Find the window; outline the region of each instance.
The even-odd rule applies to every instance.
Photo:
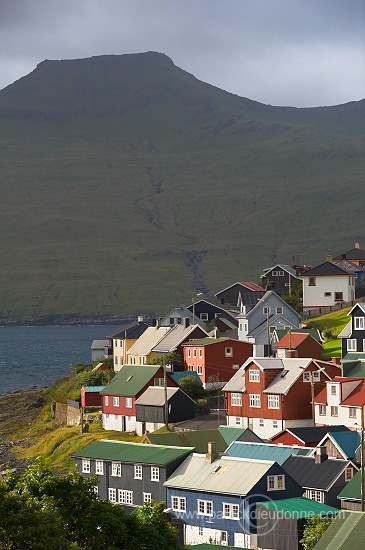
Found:
[[[336,387],[335,385],[331,385],[331,395],[336,395]]]
[[[280,408],[279,399],[279,395],[269,395],[268,398],[268,408],[273,409],[278,409]]]
[[[201,347],[199,350],[199,355],[198,353],[200,359],[201,358],[203,357],[203,351]]]
[[[238,370],[240,366],[239,364],[233,364],[232,367],[233,370]]]
[[[357,349],[357,343],[356,339],[348,339],[347,342],[347,350],[350,351],[356,351]]]
[[[212,501],[204,500],[199,500],[198,498],[197,502],[198,506],[198,514],[201,515],[213,516],[213,503]]]
[[[103,475],[104,473],[104,462],[102,461],[96,461],[95,464],[95,473],[99,475]]]
[[[250,401],[250,407],[260,408],[261,407],[260,398],[260,394],[251,394],[249,395]]]
[[[235,423],[237,426],[241,426],[241,417],[236,417],[235,422]]]
[[[159,481],[159,468],[157,467],[151,467],[151,481]]]
[[[343,292],[335,292],[335,301],[343,301]]]
[[[278,276],[278,271],[272,271],[272,276]]]
[[[200,319],[204,321],[208,321],[209,320],[209,316],[208,313],[201,313],[200,315]]]
[[[121,477],[121,463],[116,462],[112,462],[111,469],[111,476],[114,477]]]
[[[317,490],[310,490],[308,491],[309,495],[309,498],[314,501],[321,503],[323,502],[323,494],[321,491]]]
[[[118,356],[116,356],[115,359],[115,364],[118,364]]]
[[[223,504],[223,518],[239,520],[239,506],[238,504],[224,503]]]
[[[193,357],[196,358],[197,356],[197,350],[195,347],[193,350]]]
[[[356,418],[357,414],[357,412],[356,408],[352,407],[349,407],[349,417],[352,418]]]
[[[316,277],[309,277],[309,286],[316,286]]]
[[[144,503],[148,503],[152,501],[152,494],[150,493],[145,493],[144,491],[143,496],[143,501]]]
[[[203,529],[204,528],[200,527],[199,526],[198,531],[199,536],[203,536]]]
[[[108,488],[108,497],[109,501],[114,502],[116,502],[116,489],[114,488]]]
[[[99,489],[98,485],[95,485],[93,488],[94,494],[98,496],[99,493]]]
[[[104,405],[107,406],[109,405],[109,396],[106,395],[104,398]]]
[[[289,281],[288,283],[287,281],[285,284],[286,287],[289,287],[290,285]]]
[[[319,405],[319,415],[324,416],[326,415],[326,405]]]
[[[187,351],[187,355],[190,359],[191,355],[191,348],[188,348]]]
[[[284,271],[278,271],[278,276],[282,276],[280,277],[284,276]]]
[[[317,382],[320,381],[320,372],[318,371],[308,371],[303,373],[303,381],[306,382],[310,382],[312,377],[313,382]]]
[[[283,314],[283,307],[279,306],[281,307],[276,307],[276,313],[279,314]]]
[[[303,381],[306,382],[310,382],[311,378],[311,375],[309,371],[308,372],[304,372],[303,375]]]
[[[233,348],[231,347],[226,347],[225,350],[225,356],[228,357],[232,357],[233,355]]]
[[[273,420],[273,429],[277,429],[278,427],[278,420]]]
[[[312,372],[313,382],[317,382],[320,381],[320,372],[318,371],[314,371]]]
[[[140,465],[134,465],[134,479],[142,479],[142,466]]]
[[[170,318],[169,320],[169,324],[172,325],[174,325],[174,318]]]
[[[132,505],[133,503],[133,491],[130,491],[118,489],[118,502],[122,504]]]
[[[241,406],[242,404],[242,394],[240,393],[231,393],[231,406]]]
[[[227,546],[228,544],[228,532],[226,531],[221,531],[221,533],[220,542],[222,546]]]
[[[146,358],[143,356],[141,356],[140,359],[140,364],[142,365],[146,364],[145,363]]]
[[[263,309],[263,314],[266,315],[271,313],[270,308],[270,307],[265,306]]]
[[[285,489],[285,475],[269,475],[271,476],[267,476],[267,490],[281,490]]]
[[[126,397],[125,400],[125,407],[128,408],[132,408],[132,398],[130,397]]]
[[[338,407],[336,406],[331,406],[331,417],[337,417],[338,415]]]
[[[347,467],[345,471],[345,480],[346,482],[351,480],[353,476],[353,468],[351,467]]]
[[[330,297],[332,293],[330,292],[324,292],[324,296],[326,297]]]
[[[260,371],[258,370],[249,370],[249,382],[259,382],[260,380]]]
[[[115,395],[113,398],[113,406],[115,407],[119,407],[119,396],[116,397]]]
[[[172,509],[175,511],[185,512],[186,510],[186,498],[184,497],[179,497],[173,496],[172,499]]]
[[[201,365],[197,365],[197,374],[201,376],[203,373],[203,366]]]
[[[260,418],[259,421],[259,427],[264,427],[264,419]]]
[[[162,377],[158,378],[154,378],[154,386],[164,386],[164,378]]]
[[[82,473],[90,473],[90,460],[86,459],[83,459],[82,462]]]
[[[183,318],[179,317],[176,319],[176,323],[180,325],[182,324],[182,319]]]

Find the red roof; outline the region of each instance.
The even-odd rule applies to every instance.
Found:
[[[294,348],[294,349],[301,343],[309,336],[311,336],[307,333],[306,333],[287,332],[276,345],[276,347],[285,348]]]
[[[250,282],[240,282],[240,284],[251,290],[256,291],[265,291],[265,289],[258,285],[254,283]]]
[[[316,403],[323,404],[327,404],[327,389],[325,386],[325,388],[321,390],[319,394],[315,397],[314,402]]]

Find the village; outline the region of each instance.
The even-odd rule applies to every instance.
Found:
[[[77,471],[86,477],[97,474],[97,496],[130,510],[149,502],[164,502],[171,522],[178,527],[181,544],[198,549],[224,546],[260,550],[295,550],[303,548],[301,541],[307,521],[316,516],[335,519],[314,548],[318,550],[330,549],[332,539],[351,529],[353,534],[364,528],[364,463],[365,349],[365,306],[362,295],[365,266],[365,253],[356,242],[354,248],[315,267],[278,264],[262,271],[261,285],[250,282],[236,282],[217,292],[211,302],[197,295],[189,307],[177,306],[165,316],[149,323],[141,317],[92,345],[93,360],[101,361],[95,369],[108,369],[102,358],[112,357],[115,375],[107,385],[82,387],[80,404],[69,401],[65,414],[69,422],[80,421],[83,429],[89,411],[100,411],[103,429],[142,435],[141,443],[102,439],[73,454]],[[311,316],[348,307],[348,323],[338,336],[341,342],[341,355],[322,360],[324,338],[320,330],[306,327],[305,320]],[[207,415],[185,389],[184,380],[215,395],[211,414]],[[302,286],[302,313],[290,305],[289,295]]]

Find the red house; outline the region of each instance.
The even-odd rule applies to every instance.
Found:
[[[312,394],[317,394],[326,382],[339,374],[340,367],[332,363],[306,358],[255,358],[251,357],[223,388],[228,425],[249,427],[260,437],[266,439],[287,428],[298,426],[313,426],[313,408],[311,404]]]
[[[183,344],[184,356],[184,362],[188,370],[197,372],[203,384],[204,388],[210,388],[221,387],[226,381],[230,380],[235,373],[246,360],[252,355],[254,345],[250,343],[222,337],[218,338],[209,337],[195,340]]]
[[[312,337],[310,334],[302,332],[287,332],[280,341],[275,344],[276,356],[280,358],[293,357],[321,359],[322,355],[322,344]]]
[[[149,386],[164,386],[164,375],[163,368],[158,365],[146,365],[142,366],[128,365],[124,365],[118,372],[109,384],[100,392],[102,396],[102,418],[103,428],[108,430],[127,431],[135,431],[141,436],[145,428],[136,419],[136,407],[135,402]],[[172,387],[178,387],[178,385],[167,372],[167,386]]]
[[[102,404],[102,397],[100,393],[104,388],[106,386],[85,386],[81,388],[81,407],[97,407],[101,408]]]

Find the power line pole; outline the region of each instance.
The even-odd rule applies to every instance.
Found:
[[[168,419],[168,406],[167,385],[167,380],[166,363],[165,354],[163,354],[163,364],[164,384],[164,419],[167,430],[169,430]]]

